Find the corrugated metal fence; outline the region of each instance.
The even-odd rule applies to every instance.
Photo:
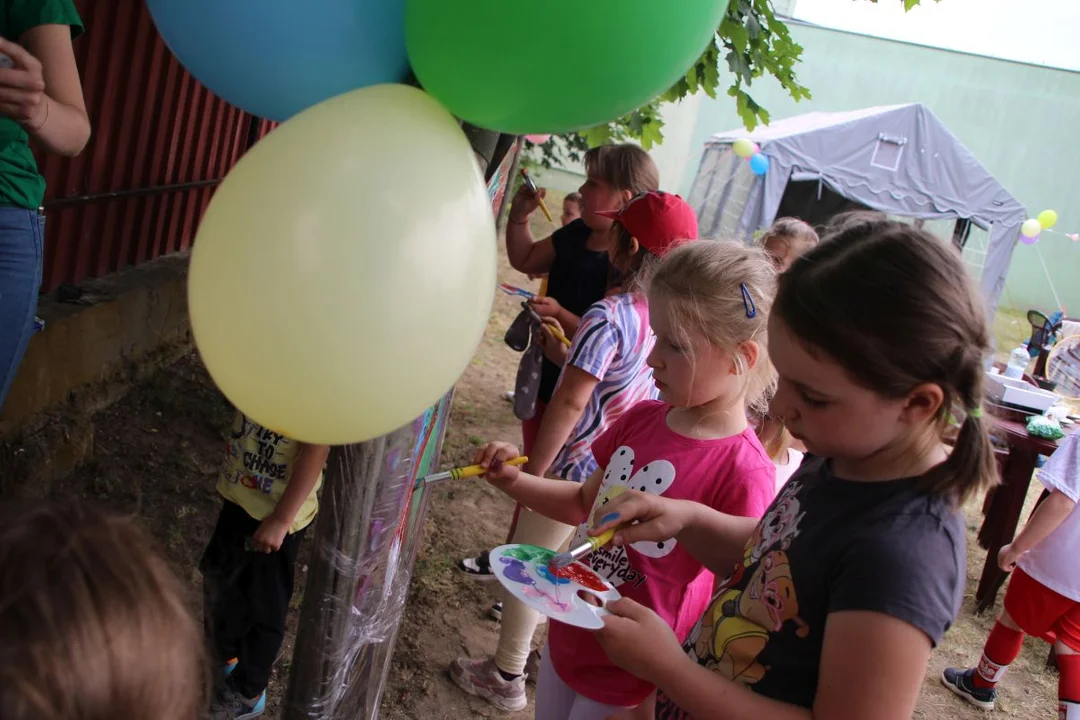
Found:
[[[216,185],[252,143],[270,131],[275,124],[252,117],[214,96],[186,72],[173,57],[154,28],[144,0],[74,0],[88,31],[74,43],[93,133],[89,146],[75,159],[38,154],[40,166],[47,181],[45,207],[47,218],[43,291],[49,291],[64,283],[76,283],[187,248]]]

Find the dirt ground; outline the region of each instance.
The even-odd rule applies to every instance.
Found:
[[[96,419],[94,461],[53,488],[53,497],[77,498],[137,516],[149,527],[191,586],[194,606],[202,583],[196,565],[220,507],[213,488],[223,446],[222,433],[231,420],[231,408],[212,385],[194,355],[170,367]],[[461,655],[479,656],[494,651],[498,625],[486,615],[497,588],[460,577],[454,567],[457,558],[503,542],[513,505],[482,481],[465,481],[437,488],[432,499],[425,536],[382,705],[382,717],[394,720],[479,717],[501,714],[484,702],[461,693],[445,675],[450,660]],[[499,294],[486,336],[458,386],[442,460],[445,467],[468,463],[476,447],[489,439],[520,441],[519,427],[503,394],[512,388],[518,356],[502,342],[502,335],[518,309],[513,299]],[[963,720],[986,717],[948,694],[937,680],[942,667],[975,661],[993,616],[974,617],[972,597],[984,555],[975,542],[979,508],[969,508],[969,593],[962,617],[935,653],[915,718]],[[1051,718],[1056,707],[1056,677],[1043,669],[1047,646],[1031,640],[1000,688],[998,718]],[[277,718],[292,642],[291,634],[272,682],[268,718]],[[500,256],[500,280],[527,287],[535,284],[511,270]],[[299,562],[297,587],[304,587],[308,549],[303,550]],[[531,708],[514,717],[531,717]]]

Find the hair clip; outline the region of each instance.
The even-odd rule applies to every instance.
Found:
[[[757,314],[756,306],[752,297],[745,283],[740,283],[740,288],[745,309],[746,317],[749,319],[754,318]]]
[[[982,407],[975,407],[968,412],[968,416],[972,418],[979,419],[983,418],[983,411]]]

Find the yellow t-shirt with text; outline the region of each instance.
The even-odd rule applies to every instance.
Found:
[[[218,492],[227,500],[239,505],[253,518],[261,521],[271,514],[280,499],[289,480],[300,448],[300,443],[265,428],[238,412],[228,437],[226,458],[217,487]],[[311,523],[318,509],[317,493],[322,481],[321,474],[313,489],[297,513],[289,532],[295,533]]]

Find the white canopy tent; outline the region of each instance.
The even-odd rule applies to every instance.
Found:
[[[814,112],[778,121],[748,133],[742,128],[718,134],[709,139],[688,200],[698,213],[701,236],[749,238],[783,214],[796,215],[815,223],[814,219],[791,209],[804,209],[820,218],[846,209],[869,208],[893,215],[925,220],[965,220],[989,232],[978,280],[991,313],[995,310],[1027,210],[981,165],[975,157],[924,105],[909,104],[835,113]],[[746,137],[758,144],[770,163],[765,176],[754,176],[745,162],[733,153],[732,142]]]

